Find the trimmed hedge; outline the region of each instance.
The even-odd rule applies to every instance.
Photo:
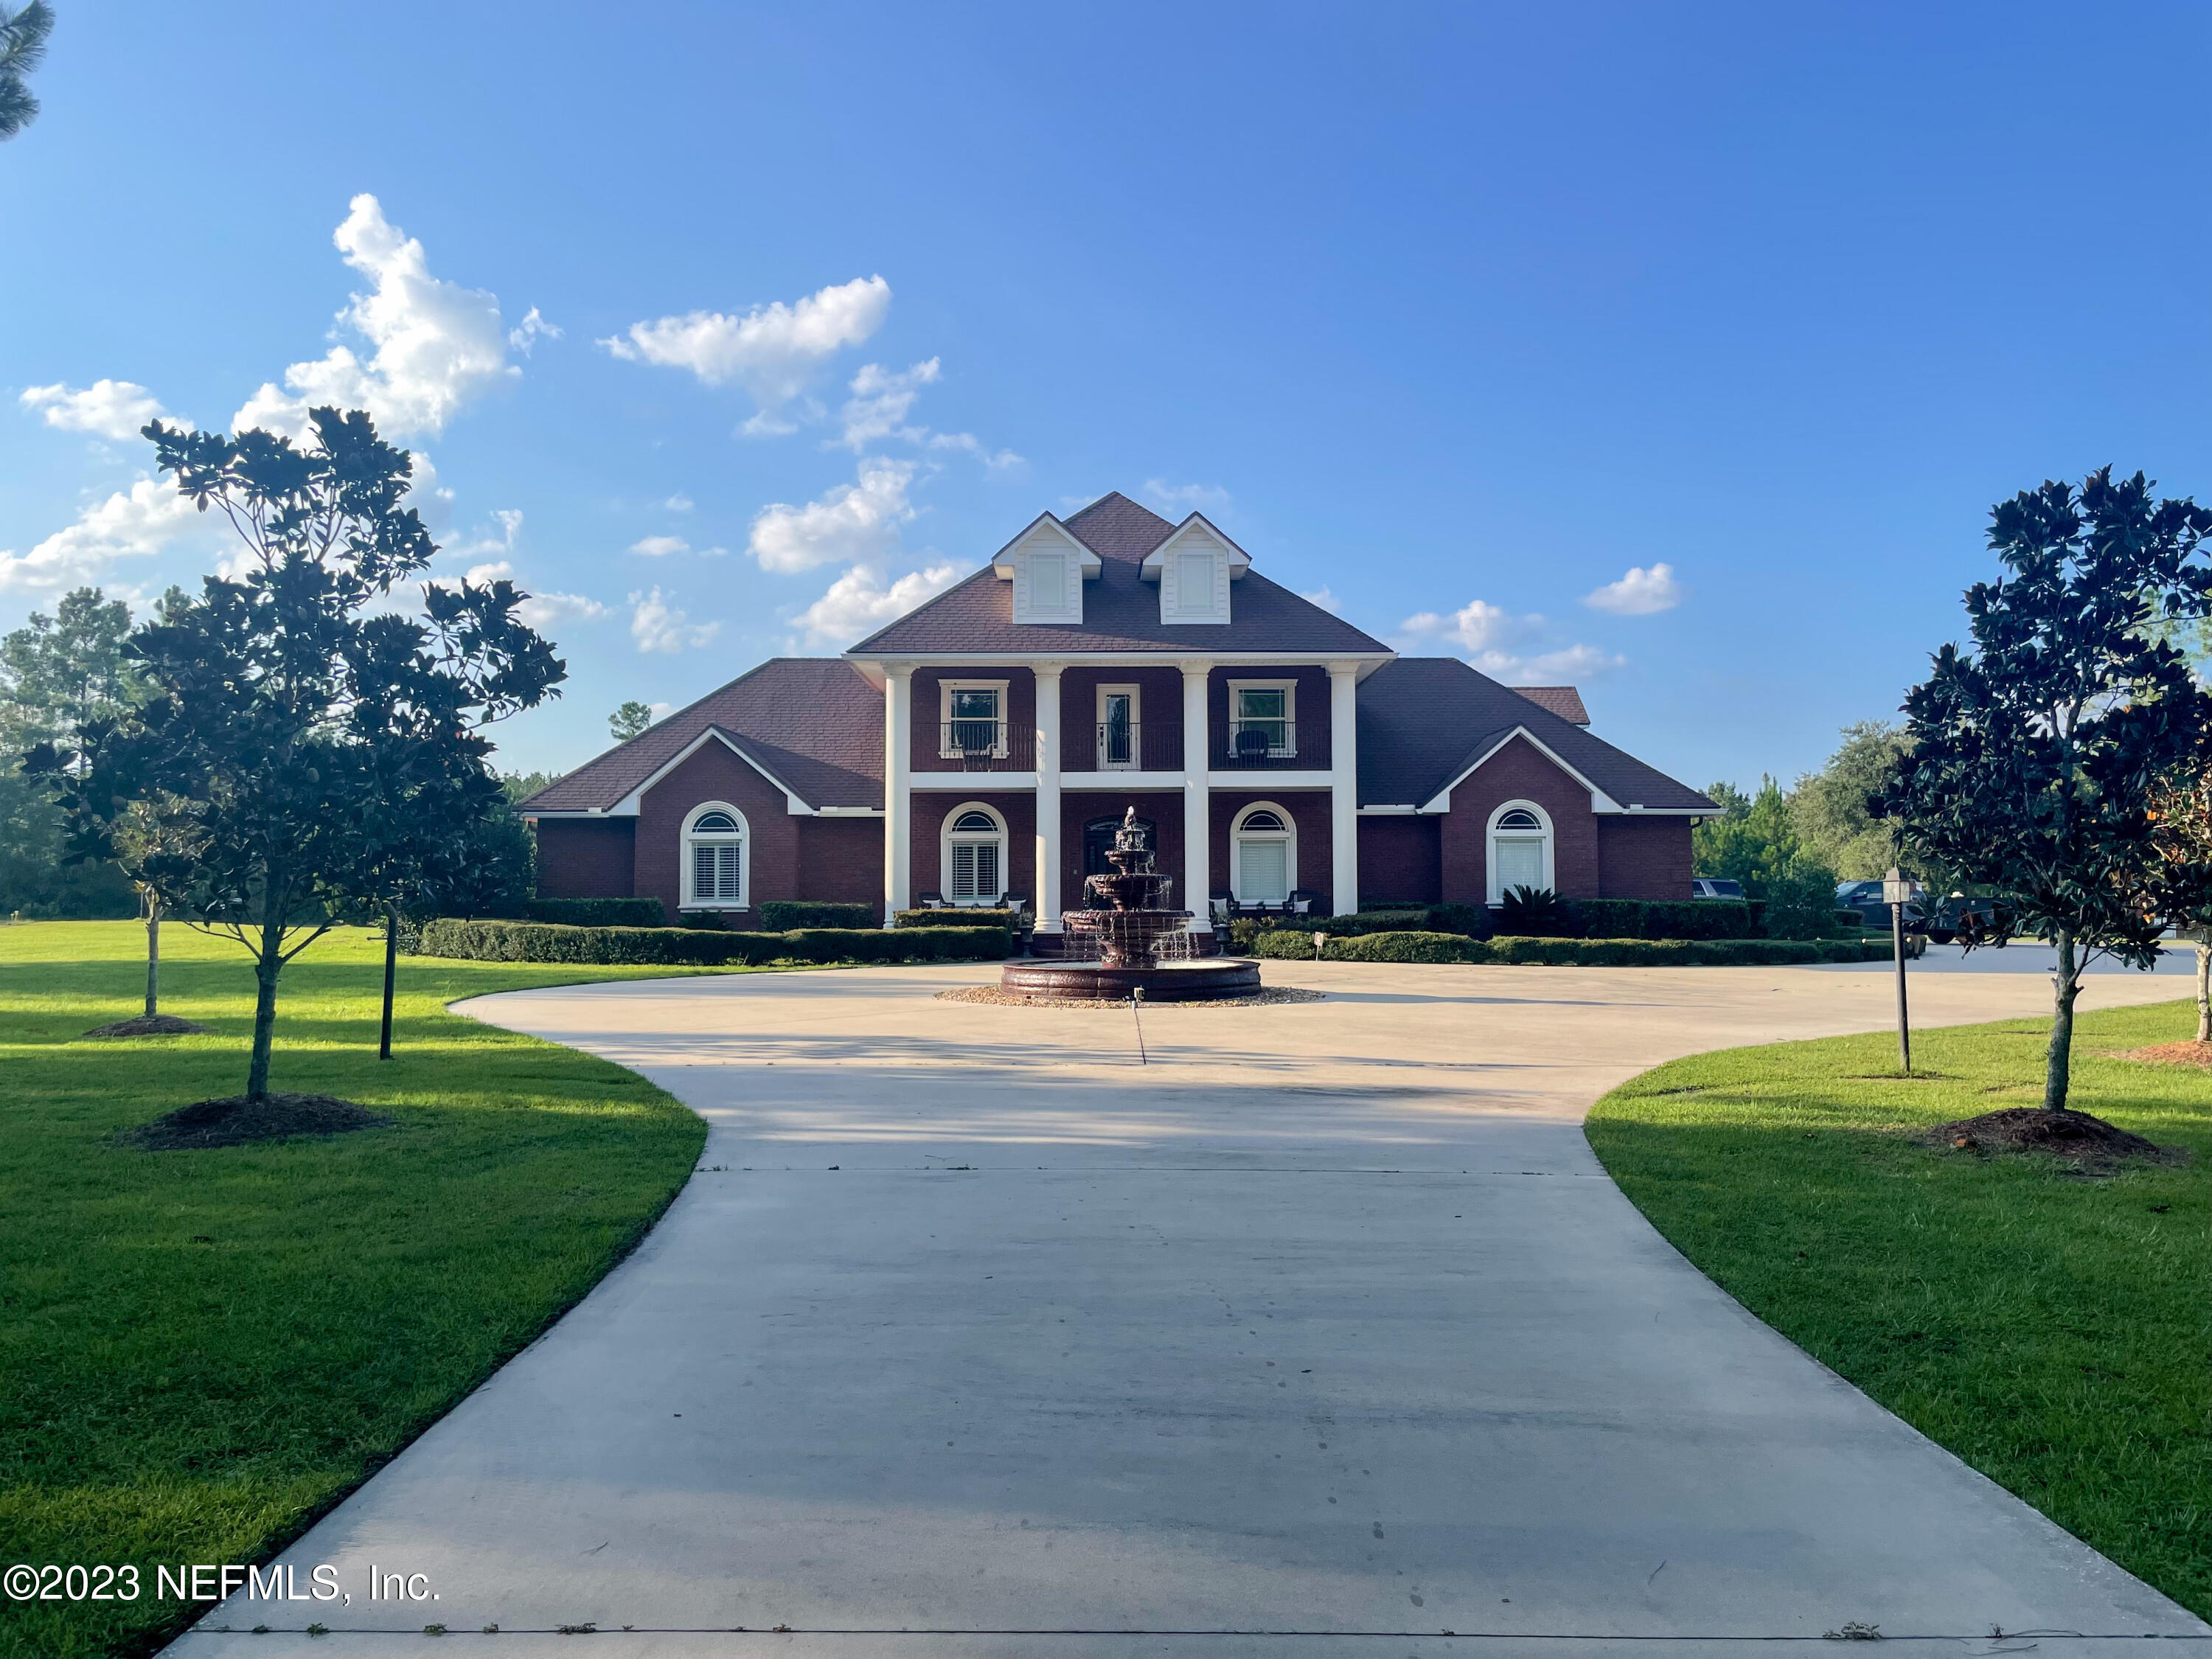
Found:
[[[657,897],[635,898],[533,898],[526,904],[526,919],[532,922],[583,927],[662,927],[666,921],[662,901]]]
[[[591,927],[507,921],[440,919],[424,927],[420,953],[427,956],[480,960],[553,962],[601,965],[730,965],[790,962],[808,963],[888,963],[1001,959],[1011,952],[1011,939],[1004,927],[980,927],[890,931],[880,929],[800,929],[779,933],[611,927]]]
[[[1425,963],[1469,963],[1503,965],[1680,966],[1778,965],[1827,962],[1852,963],[1891,960],[1888,941],[1853,939],[1786,941],[1741,939],[1708,940],[1502,937],[1484,940],[1447,933],[1411,931],[1328,939],[1324,951],[1325,960]],[[1278,930],[1257,935],[1249,953],[1265,958],[1311,960],[1311,934]]]
[[[759,908],[762,926],[766,931],[777,932],[804,928],[871,928],[878,926],[880,912],[878,906],[865,903],[799,901],[764,901]]]
[[[1668,940],[1742,939],[1755,933],[1749,902],[1740,900],[1650,901],[1620,899],[1576,899],[1567,903],[1575,934],[1584,939]]]
[[[920,909],[902,910],[895,913],[895,926],[898,928],[943,927],[959,928],[989,925],[1012,933],[1015,924],[1015,912],[1004,908],[963,908]]]

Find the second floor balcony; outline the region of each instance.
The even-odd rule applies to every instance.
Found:
[[[1004,720],[988,719],[957,719],[940,725],[938,759],[956,763],[958,770],[975,772],[1030,772],[1036,767],[1035,731]]]
[[[1180,722],[1102,722],[1094,726],[1091,752],[1089,756],[1070,755],[1066,759],[1069,770],[1181,772],[1184,763],[1183,736]]]
[[[1230,723],[1228,752],[1214,763],[1223,769],[1259,769],[1295,768],[1300,765],[1296,722],[1281,718],[1233,719]]]

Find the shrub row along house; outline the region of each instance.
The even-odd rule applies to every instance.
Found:
[[[562,778],[524,805],[538,828],[542,896],[659,896],[669,913],[714,911],[744,927],[768,899],[866,902],[890,913],[938,898],[961,905],[1026,901],[1048,940],[1133,804],[1198,932],[1209,932],[1218,900],[1332,915],[1380,901],[1490,902],[1521,884],[1583,897],[1688,898],[1692,827],[1715,803],[1594,736],[1572,687],[1512,690],[1454,659],[1401,658],[1379,641],[1257,572],[1245,551],[1199,514],[1174,525],[1115,493],[1063,520],[1043,514],[974,575],[835,659],[774,659]]]

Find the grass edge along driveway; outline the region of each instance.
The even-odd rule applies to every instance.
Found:
[[[164,1010],[210,1024],[210,1036],[100,1042],[78,1034],[140,1011],[144,936],[134,922],[0,926],[0,1563],[137,1565],[142,1586],[136,1601],[11,1602],[0,1611],[0,1654],[52,1659],[149,1652],[206,1607],[155,1599],[156,1564],[259,1562],[301,1532],[587,1292],[647,1231],[687,1178],[706,1133],[696,1115],[630,1072],[592,1056],[448,1013],[447,1002],[499,990],[695,971],[400,959],[393,1062],[376,1060],[381,940],[358,929],[333,933],[288,968],[281,989],[273,1087],[347,1097],[392,1115],[393,1126],[337,1138],[190,1152],[146,1152],[112,1145],[114,1132],[244,1086],[254,987],[245,952],[173,925],[164,929]]]
[[[2052,1158],[1982,1158],[1920,1145],[1911,1131],[2006,1107],[2038,1104],[2048,1020],[2016,1020],[1915,1033],[1916,1079],[1897,1078],[1893,1033],[1713,1051],[1644,1073],[1598,1102],[1586,1125],[1589,1141],[1621,1188],[1670,1243],[1755,1315],[1911,1425],[2198,1616],[2212,1617],[2212,1073],[2119,1060],[2119,1052],[2193,1036],[2194,1006],[2177,1003],[2091,1013],[2076,1027],[2074,1104],[2156,1142],[2195,1152],[2187,1167],[2138,1167],[2088,1180]]]

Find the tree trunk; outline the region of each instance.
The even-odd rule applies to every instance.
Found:
[[[144,1007],[144,1016],[150,1019],[158,1015],[159,977],[159,938],[162,911],[162,904],[149,893],[142,896],[142,906],[148,941],[148,953]]]
[[[2055,935],[2058,963],[2054,976],[2054,1015],[2049,1046],[2044,1106],[2053,1112],[2069,1110],[2068,1097],[2070,1076],[2070,1050],[2075,1001],[2079,990],[2079,969],[2076,960],[2075,937],[2069,930],[2059,929]]]
[[[282,965],[282,927],[270,923],[263,927],[261,948],[256,960],[257,1000],[247,1091],[248,1097],[258,1099],[267,1094],[276,1010],[277,981]]]
[[[396,908],[388,908],[386,919],[381,1019],[379,1058],[386,1061],[392,1058],[392,1037],[395,976],[398,914]]]
[[[2197,1023],[2196,1041],[2201,1043],[2212,1042],[2212,929],[2199,929],[2196,940]]]

